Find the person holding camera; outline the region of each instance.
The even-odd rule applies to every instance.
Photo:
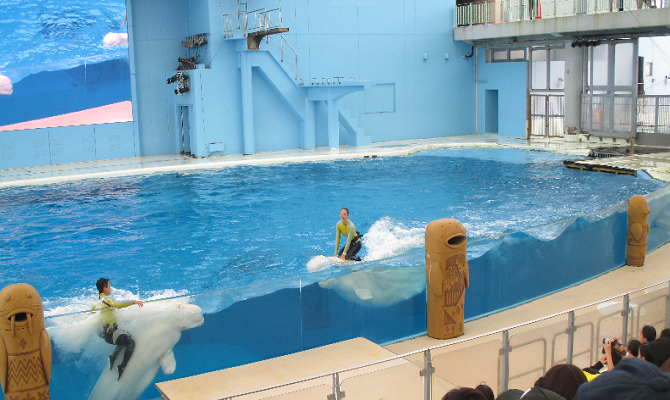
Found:
[[[626,352],[622,347],[617,338],[607,339],[603,339],[603,344],[602,355],[599,361],[594,365],[583,370],[593,375],[601,374],[600,371],[607,366],[607,371],[613,370],[619,362],[625,356]]]

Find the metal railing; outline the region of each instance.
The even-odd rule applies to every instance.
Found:
[[[670,96],[666,95],[645,95],[643,96],[638,96],[637,103],[637,132],[660,134],[670,134]]]
[[[531,136],[554,137],[562,137],[564,133],[564,94],[530,94],[531,108]]]
[[[633,96],[630,94],[616,94],[612,93],[596,94],[588,93],[582,95],[582,106],[581,127],[583,131],[597,134],[604,133],[619,133],[629,136],[632,134],[632,118]]]
[[[482,24],[488,24],[512,22],[535,19],[564,17],[585,14],[594,14],[669,7],[666,0],[491,0],[487,1],[479,1],[468,4],[456,6],[455,17],[456,26],[464,26]]]
[[[239,37],[246,37],[251,33],[264,32],[283,27],[282,17],[280,8],[270,9],[262,8],[251,11],[226,14],[223,17],[223,35],[224,39]],[[291,46],[283,35],[279,33],[280,38],[278,41],[271,35],[266,36],[266,43],[273,42],[280,53],[278,58],[282,64],[285,60],[292,66],[295,73],[295,80],[298,81],[298,58],[296,50]]]
[[[398,365],[398,361],[422,355],[422,369],[416,371],[416,365],[412,370],[419,373],[423,384],[423,398],[428,400],[432,398],[433,375],[442,373],[435,365],[444,362],[450,353],[435,354],[438,350],[500,335],[502,340],[489,343],[500,344],[497,353],[492,353],[489,360],[470,356],[479,366],[493,359],[498,366],[497,392],[501,393],[509,389],[510,382],[525,378],[533,381],[538,377],[544,375],[551,366],[560,363],[574,363],[577,356],[592,365],[598,357],[597,351],[602,345],[602,338],[615,336],[619,338],[621,343],[627,343],[629,337],[635,335],[643,324],[670,327],[670,279],[662,282],[592,303],[513,326],[431,347],[409,352],[373,362],[272,386],[221,397],[217,400],[229,400],[256,393],[303,384],[302,388],[295,390],[304,390],[304,383],[313,382],[312,388],[320,388],[326,395],[326,400],[339,400],[345,397],[341,377],[347,374],[353,376],[344,380],[376,373],[368,371],[370,367],[388,365],[381,371],[386,371]],[[510,374],[512,367],[518,367],[510,355],[514,353],[523,353],[524,348],[529,348],[537,344],[541,345],[541,362],[533,367],[532,362],[520,355],[520,363],[525,369],[515,374]],[[474,345],[455,351],[468,351],[478,345]],[[515,330],[538,326],[534,329],[527,329],[514,334]],[[329,390],[324,381],[330,381]],[[276,395],[265,393],[270,398]],[[561,343],[565,339],[565,348]]]
[[[281,12],[281,8],[270,9],[263,8],[250,11],[233,13],[223,15],[223,35],[224,39],[231,38],[237,34],[245,37],[251,32],[260,32],[283,27]]]

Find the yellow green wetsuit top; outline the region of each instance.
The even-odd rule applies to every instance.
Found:
[[[130,306],[134,304],[134,300],[119,301],[115,300],[112,296],[104,293],[99,293],[99,299],[100,299],[97,303],[93,305],[92,309],[108,309],[101,311],[102,320],[104,325],[111,326],[116,323],[116,319],[115,310],[119,308],[124,308]]]
[[[346,255],[352,241],[356,235],[356,230],[355,226],[351,220],[347,220],[346,226],[340,219],[336,226],[336,245],[335,252],[337,255],[340,241],[340,234],[344,235],[347,239],[346,240],[346,244],[342,254]]]

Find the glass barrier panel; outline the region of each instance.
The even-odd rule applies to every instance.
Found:
[[[591,319],[583,318],[579,315],[576,315],[575,320],[575,329],[573,341],[573,361],[572,363],[580,368],[584,368],[593,365],[592,359],[593,359],[595,351],[593,345],[595,341],[595,324]]]
[[[666,327],[668,295],[668,286],[664,285],[656,288],[652,288],[651,292],[635,297],[630,300],[630,307],[635,311],[634,314],[636,317],[632,328],[633,330],[629,338],[634,338],[639,339],[640,333],[643,326],[650,325],[655,327],[657,334]]]
[[[649,229],[647,252],[657,248],[670,241],[670,187],[666,187],[651,194],[646,196],[650,209],[650,213],[647,218],[650,230]]]
[[[432,363],[435,370],[434,376],[454,387],[475,387],[484,381],[495,393],[499,393],[499,376],[500,366],[498,353],[502,346],[501,340],[492,340],[493,336],[485,338],[486,342],[476,344],[467,342],[457,346],[462,348],[454,349],[450,347],[434,350]],[[444,353],[436,354],[440,351],[447,351]]]
[[[380,265],[303,286],[300,291],[300,334],[303,350],[361,336],[376,343],[385,343],[423,333],[426,329],[426,287],[425,266],[392,266]]]
[[[528,327],[522,327],[511,333],[509,342],[512,349],[509,361],[510,368],[509,375],[509,388],[524,390],[533,386],[536,380],[545,374],[552,365],[552,360],[560,360],[557,362],[564,362],[567,354],[567,342],[563,339],[559,340],[560,336],[565,336],[568,325],[566,314],[555,318],[537,323]]]
[[[578,328],[576,336],[581,341],[576,345],[578,349],[575,354],[585,352],[587,344],[591,350],[589,355],[590,361],[585,354],[579,354],[580,357],[574,363],[580,367],[583,368],[593,365],[599,360],[603,343],[603,339],[617,337],[622,337],[623,329],[623,319],[621,315],[623,304],[621,300],[617,300],[598,305],[587,311],[577,315],[575,319],[575,324]],[[590,337],[591,339],[590,345],[587,343]],[[593,329],[593,333],[589,332]]]
[[[341,391],[344,391],[347,399],[380,399],[394,400],[423,399],[424,382],[420,372],[422,368],[404,359],[400,359],[385,363],[371,366],[341,374]],[[441,398],[449,389],[443,386],[440,382],[433,378],[433,398]],[[385,382],[381,386],[380,382]]]

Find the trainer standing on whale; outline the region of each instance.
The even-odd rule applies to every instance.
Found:
[[[348,208],[342,208],[340,214],[340,220],[336,226],[336,234],[335,257],[338,257],[342,260],[361,261],[360,257],[355,256],[361,250],[361,239],[362,235],[358,232],[356,230],[354,223],[348,219],[349,215],[349,211]],[[346,242],[338,254],[338,251],[340,240],[340,235],[342,235],[346,238]]]

